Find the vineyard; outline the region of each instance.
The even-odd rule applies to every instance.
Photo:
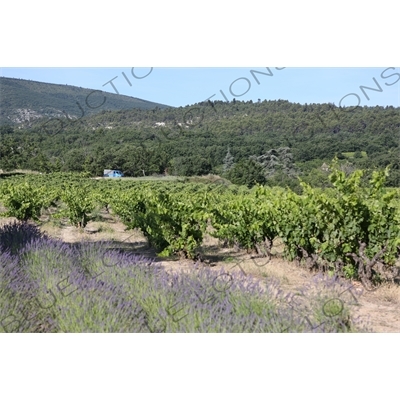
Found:
[[[195,259],[201,256],[198,252],[206,232],[231,246],[236,245],[260,257],[270,257],[271,242],[280,237],[285,246],[285,258],[307,263],[312,267],[349,278],[358,278],[366,285],[373,285],[393,273],[400,247],[400,196],[398,190],[391,190],[383,187],[388,170],[376,172],[367,184],[360,182],[364,171],[355,171],[349,176],[335,168],[330,176],[334,189],[316,189],[302,183],[303,192],[300,196],[288,189],[257,186],[250,189],[229,184],[221,179],[212,184],[169,182],[142,182],[118,180],[92,180],[83,175],[63,174],[35,175],[3,179],[0,185],[0,201],[7,210],[2,216],[11,216],[24,221],[32,220],[38,221],[42,213],[51,206],[54,210],[52,218],[68,217],[70,223],[78,227],[85,227],[95,209],[109,209],[130,229],[139,229],[161,256],[177,254],[185,258]]]
[[[17,218],[17,222],[0,227],[0,332],[312,332],[371,332],[363,317],[354,317],[352,307],[359,301],[350,280],[359,280],[367,291],[373,291],[384,282],[398,283],[400,238],[400,191],[383,187],[388,170],[374,173],[369,181],[363,178],[363,170],[348,176],[333,165],[330,179],[333,185],[331,189],[316,189],[302,183],[303,193],[297,194],[289,189],[256,186],[251,189],[219,179],[207,183],[200,178],[193,182],[148,180],[92,179],[83,174],[63,173],[4,176],[0,180],[1,216]],[[282,243],[282,256],[312,271],[320,271],[313,282],[292,292],[283,291],[277,282],[269,278],[263,281],[245,272],[240,263],[229,269],[200,268],[206,256],[204,242],[210,237],[222,247],[235,249],[247,255],[261,274],[271,263],[275,243]],[[187,272],[168,271],[146,254],[123,250],[120,245],[104,241],[67,243],[50,237],[39,229],[44,220],[51,223],[66,225],[77,232],[85,230],[100,214],[108,216],[130,231],[141,232],[149,248],[162,259],[192,260],[194,264]]]

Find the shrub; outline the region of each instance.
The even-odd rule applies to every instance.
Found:
[[[42,233],[38,227],[34,225],[27,222],[16,221],[14,222],[0,227],[0,250],[3,252],[9,251],[12,255],[16,255],[25,245],[34,240],[48,237]]]

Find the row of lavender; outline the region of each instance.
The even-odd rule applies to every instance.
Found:
[[[290,294],[284,294],[274,281],[257,282],[243,275],[194,267],[191,273],[170,273],[149,259],[112,249],[105,243],[83,243],[71,245],[46,237],[33,225],[25,223],[13,223],[0,228],[0,332],[342,332],[367,331],[369,327],[362,321],[354,320],[351,316],[351,305],[358,301],[350,286],[321,276],[320,282]]]

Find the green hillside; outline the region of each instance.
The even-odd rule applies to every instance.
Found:
[[[266,101],[256,103],[239,101],[225,102],[206,102],[184,107],[147,110],[136,109],[113,111],[104,111],[75,120],[43,118],[35,121],[27,128],[0,126],[0,168],[7,172],[16,169],[30,169],[43,172],[54,171],[85,171],[94,176],[101,176],[103,169],[117,169],[132,177],[165,174],[180,176],[191,176],[213,174],[226,178],[232,182],[251,186],[255,182],[291,187],[296,190],[300,188],[298,177],[314,186],[325,187],[330,185],[328,178],[330,161],[336,156],[348,174],[357,168],[372,170],[390,166],[391,172],[387,182],[388,186],[400,187],[400,150],[399,145],[400,109],[393,107],[361,107],[349,109],[338,108],[330,104],[296,104],[284,100]]]
[[[93,93],[94,89],[89,89],[68,85],[53,84],[20,79],[0,77],[0,125],[8,124],[11,125],[21,124],[28,126],[35,120],[42,117],[57,118],[61,117],[80,118],[84,115],[92,115],[104,110],[120,110],[136,108],[146,110],[153,109],[157,107],[161,109],[169,107],[166,105],[160,104],[132,97],[104,92],[97,92]]]

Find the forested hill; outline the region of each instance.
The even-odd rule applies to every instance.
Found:
[[[94,175],[101,175],[104,168],[117,168],[132,176],[166,173],[186,176],[214,173],[226,176],[237,183],[262,182],[286,185],[298,185],[298,176],[316,185],[325,185],[327,181],[324,163],[329,164],[335,156],[349,168],[382,168],[390,164],[392,172],[387,184],[399,187],[400,179],[400,108],[388,107],[359,107],[339,108],[329,104],[296,104],[283,100],[251,102],[206,102],[184,107],[166,109],[105,111],[75,120],[63,118],[38,120],[28,129],[3,128],[2,158],[0,168],[25,167],[44,170],[87,171]],[[4,157],[11,150],[12,156]]]
[[[21,124],[28,125],[34,120],[41,117],[64,118],[67,116],[71,118],[80,118],[84,112],[85,115],[92,115],[104,110],[116,110],[136,108],[142,109],[165,108],[168,106],[132,97],[99,91],[94,92],[94,90],[68,85],[53,84],[20,79],[0,77],[0,124],[10,124],[10,125]]]

